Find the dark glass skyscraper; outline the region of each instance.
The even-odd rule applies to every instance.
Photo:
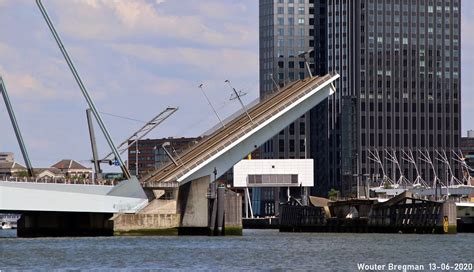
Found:
[[[298,27],[299,15],[295,13],[292,20],[287,19],[286,9],[291,6],[298,8],[301,4],[308,12],[304,20],[305,49],[314,49],[312,69],[315,74],[338,72],[341,76],[336,85],[337,93],[311,111],[309,121],[310,154],[315,160],[315,188],[313,193],[324,194],[331,188],[339,189],[346,195],[354,192],[358,180],[362,183],[368,177],[382,178],[384,172],[394,183],[402,176],[413,182],[418,174],[413,164],[401,158],[411,151],[416,161],[420,175],[430,185],[435,177],[430,165],[420,160],[420,149],[431,156],[437,174],[442,182],[449,179],[449,167],[435,158],[444,152],[454,165],[450,155],[452,150],[458,150],[460,139],[460,80],[461,4],[458,0],[260,0],[261,94],[266,92],[272,84],[267,74],[279,75],[275,80],[278,85],[300,71],[291,62],[299,62],[290,53],[281,49],[281,45],[288,44],[291,37],[280,31],[282,22],[284,30]],[[379,154],[383,167],[371,160],[369,151]],[[401,170],[387,158],[391,155],[397,158]],[[454,175],[459,176],[459,169],[453,167]]]

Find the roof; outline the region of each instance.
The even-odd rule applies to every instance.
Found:
[[[62,171],[57,168],[52,167],[50,168],[34,168],[34,172],[36,176],[37,175],[45,171],[48,171],[56,175],[61,175],[62,173],[60,172]]]
[[[56,168],[62,170],[77,169],[86,170],[90,170],[90,168],[88,168],[82,165],[76,161],[72,160],[68,159],[70,160],[62,160],[51,166],[51,168]]]
[[[22,170],[26,170],[26,167],[18,163],[14,162],[0,162],[0,169],[13,169]]]

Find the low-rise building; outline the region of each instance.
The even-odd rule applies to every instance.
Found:
[[[168,151],[172,155],[174,159],[179,160],[179,154],[195,144],[203,138],[197,137],[184,138],[186,137],[176,138],[170,137],[168,138],[139,140],[136,144],[132,145],[128,150],[128,164],[131,175],[137,175],[136,166],[138,161],[138,176],[142,176],[147,174],[170,162],[169,156],[165,153]],[[166,150],[163,148],[165,145]]]
[[[14,162],[10,162],[0,161],[0,177],[14,177],[25,176],[27,175],[27,171],[26,167],[18,163]]]
[[[87,179],[92,177],[92,168],[88,168],[84,166],[76,161],[68,159],[66,160],[62,160],[51,166],[51,168],[55,168],[59,170],[60,172],[66,179],[75,177],[78,178],[82,178]]]
[[[11,152],[0,152],[0,162],[14,162],[14,154]]]
[[[35,168],[34,170],[35,178],[45,180],[53,180],[51,181],[63,179],[65,178],[65,175],[59,169],[52,167],[48,168]]]

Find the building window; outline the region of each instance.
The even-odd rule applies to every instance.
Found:
[[[302,122],[300,124],[300,135],[305,135],[305,124],[306,123]]]
[[[295,152],[295,140],[291,139],[289,141],[289,152]]]

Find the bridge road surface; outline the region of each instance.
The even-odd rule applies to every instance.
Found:
[[[211,175],[212,171],[199,171],[204,168],[215,167],[208,165],[213,162],[219,166],[218,173],[223,174],[249,153],[278,133],[272,125],[272,121],[294,108],[303,107],[307,110],[301,112],[300,116],[293,116],[291,121],[286,116],[285,125],[280,130],[287,126],[292,122],[332,94],[334,90],[332,82],[340,76],[329,74],[321,77],[308,78],[293,82],[281,90],[268,97],[248,110],[251,121],[245,112],[227,124],[202,140],[197,144],[184,152],[178,161],[178,165],[170,163],[146,176],[142,180],[146,187],[175,187],[176,183],[183,184],[200,176],[196,173]],[[272,130],[272,135],[267,134],[265,139],[258,139],[258,145],[254,145],[251,150],[241,150],[237,161],[232,160],[228,161],[225,153],[243,139],[251,137],[260,130]],[[220,166],[216,160],[226,160]]]

